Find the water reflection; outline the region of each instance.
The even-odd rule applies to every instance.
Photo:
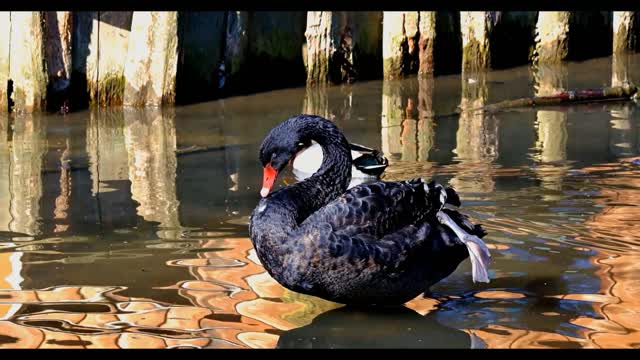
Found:
[[[121,109],[107,109],[99,108],[91,110],[86,130],[86,152],[88,156],[91,181],[91,195],[94,200],[91,205],[97,215],[96,221],[103,227],[115,228],[132,226],[136,225],[135,210],[135,203],[132,201],[127,149],[125,145],[124,124],[124,115]]]
[[[567,113],[561,110],[537,110],[536,125],[538,137],[536,144],[537,153],[535,157],[539,164],[536,168],[544,188],[553,191],[560,191],[562,187],[562,180],[569,167],[564,163],[567,159],[567,141],[568,137],[567,122]],[[550,96],[567,89],[568,71],[566,64],[556,64],[550,65],[538,64],[534,70],[535,96]],[[546,194],[547,198],[554,195]]]
[[[471,348],[480,346],[478,338],[463,331],[441,325],[431,313],[425,316],[405,307],[365,310],[358,310],[345,307],[341,307],[321,314],[312,320],[311,324],[285,332],[280,336],[277,344],[277,348]]]
[[[635,150],[637,141],[636,126],[632,114],[635,108],[632,104],[621,104],[618,108],[611,110],[611,129],[609,139],[609,145],[612,153],[617,156],[624,157],[633,155]],[[631,63],[631,55],[624,53],[622,54],[616,54],[612,56],[612,68],[611,87],[623,86],[624,83],[631,81],[630,71]]]
[[[381,133],[382,137],[382,150],[390,160],[409,162],[427,162],[434,143],[435,132],[433,102],[434,81],[433,77],[421,77],[403,80],[384,80],[383,84]]]
[[[160,223],[160,229],[176,229],[180,227],[178,216],[178,201],[176,197],[176,187],[175,182],[177,161],[176,156],[176,133],[173,115],[168,110],[154,109],[139,110],[135,109],[124,109],[124,141],[128,157],[129,178],[131,182],[131,190],[132,198],[139,203],[137,210],[139,215],[147,221]],[[175,233],[171,230],[158,232],[159,237],[175,238]]]
[[[464,72],[461,77],[462,85],[462,93],[460,107],[461,111],[456,136],[456,147],[454,151],[458,162],[456,176],[449,182],[453,187],[462,192],[477,193],[488,193],[494,190],[495,185],[493,180],[492,171],[493,163],[498,156],[498,128],[499,122],[495,116],[477,110],[485,106],[488,97],[487,76],[486,72]]]
[[[549,94],[564,88],[587,88],[638,77],[632,65],[626,69],[614,58],[554,68],[535,68],[532,85],[528,68],[481,74],[364,83],[320,89],[296,89],[228,99],[174,110],[95,110],[63,116],[0,118],[0,347],[57,348],[201,347],[220,348],[327,347],[547,347],[637,347],[640,330],[637,277],[640,245],[636,213],[640,183],[638,173],[637,111],[627,103],[541,108],[485,114],[473,110],[481,105],[514,97]],[[465,212],[488,228],[487,242],[493,256],[490,284],[472,284],[469,262],[464,261],[450,277],[393,313],[367,313],[285,290],[266,273],[256,257],[247,234],[248,217],[257,202],[262,173],[255,151],[267,130],[278,121],[302,110],[334,118],[351,141],[382,149],[392,161],[385,178],[432,177],[455,186],[463,195]]]
[[[42,195],[42,179],[43,157],[47,149],[45,130],[45,119],[36,115],[18,115],[11,118],[2,117],[2,138],[0,142],[3,170],[0,200],[2,208],[0,217],[2,230],[29,235],[36,235],[40,233],[40,225],[37,220],[39,216],[40,206],[39,202]]]

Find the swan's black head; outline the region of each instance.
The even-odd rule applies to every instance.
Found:
[[[259,158],[264,170],[263,186],[260,194],[264,197],[268,194],[279,173],[286,168],[286,167],[300,151],[311,145],[311,138],[304,129],[308,126],[304,121],[305,115],[300,115],[287,120],[272,129],[264,140],[260,148]]]

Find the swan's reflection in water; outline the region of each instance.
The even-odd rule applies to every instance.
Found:
[[[398,307],[362,309],[342,307],[321,314],[312,320],[311,324],[282,333],[277,344],[277,348],[470,348],[483,347],[481,340],[475,336],[466,332],[440,324],[432,312],[424,316],[406,307]]]

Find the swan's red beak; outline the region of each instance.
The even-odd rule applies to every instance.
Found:
[[[269,193],[274,183],[277,176],[277,171],[270,165],[272,164],[268,164],[264,167],[263,178],[263,185],[261,190],[260,193],[262,197],[266,197]]]

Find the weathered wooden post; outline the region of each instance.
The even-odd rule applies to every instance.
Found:
[[[67,11],[46,11],[44,16],[46,31],[46,60],[48,76],[48,108],[57,110],[69,100],[69,94],[70,80],[72,68],[72,38],[73,18],[71,12]]]
[[[227,26],[225,72],[227,78],[224,86],[227,92],[234,92],[245,93],[249,91],[265,91],[280,87],[296,87],[306,82],[306,73],[302,51],[304,47],[307,12],[301,11],[257,11],[255,12],[227,12]],[[265,64],[269,65],[265,72]]]
[[[494,21],[490,12],[479,12],[460,12],[460,24],[462,39],[463,54],[462,67],[463,71],[479,71],[490,68],[491,64],[490,41],[490,35]]]
[[[398,78],[410,74],[433,74],[433,50],[436,33],[435,28],[436,17],[434,12],[383,12],[383,73],[385,78],[389,79]]]
[[[187,103],[210,100],[219,95],[221,88],[226,85],[219,80],[224,79],[224,72],[221,68],[224,64],[227,11],[182,11],[178,13],[179,51],[179,60],[176,78],[176,101],[180,103]]]
[[[417,48],[416,44],[419,36],[418,27],[419,17],[418,12],[383,12],[383,69],[384,77],[388,79],[398,78],[411,73],[413,69],[417,67],[418,59]]]
[[[350,82],[365,76],[364,72],[368,63],[361,58],[373,58],[369,55],[377,53],[377,45],[380,35],[380,21],[381,13],[373,12],[360,13],[354,12],[337,12],[313,11],[307,13],[307,26],[305,34],[307,40],[306,49],[307,85]]]
[[[124,69],[124,78],[125,84],[123,105],[128,106],[159,106],[163,104],[175,104],[175,86],[177,66],[177,43],[178,39],[177,12],[137,12],[133,13],[127,54]]]
[[[13,83],[13,87],[11,97],[14,104],[14,111],[28,113],[46,110],[47,77],[45,61],[45,30],[43,24],[43,14],[39,12],[10,12],[10,62],[9,76]]]
[[[418,73],[419,75],[429,77],[433,75],[434,71],[434,46],[436,39],[436,12],[429,12],[421,11],[419,14],[420,18],[419,25],[418,56],[419,60]]]
[[[10,78],[9,70],[10,52],[10,32],[11,28],[10,17],[10,12],[0,12],[0,113],[4,113],[9,112],[9,99],[8,86]]]
[[[618,53],[630,51],[636,51],[638,48],[638,38],[637,34],[638,28],[636,12],[629,11],[627,12],[613,12],[613,52]]]
[[[89,96],[89,103],[100,106],[122,105],[124,94],[124,65],[127,52],[133,12],[127,11],[106,11],[104,12],[82,12],[78,14],[76,34],[74,55],[78,53],[74,58],[73,68],[86,74],[87,91]],[[76,63],[76,57],[81,59]]]
[[[225,66],[224,70],[226,75],[230,78],[230,82],[234,81],[242,69],[244,64],[247,59],[249,31],[249,13],[245,11],[228,11],[227,16],[226,41],[225,54]]]
[[[536,30],[534,62],[539,63],[557,63],[566,59],[569,53],[569,43],[568,39],[571,14],[570,12],[559,12],[541,11],[538,16],[538,20],[536,26]]]

